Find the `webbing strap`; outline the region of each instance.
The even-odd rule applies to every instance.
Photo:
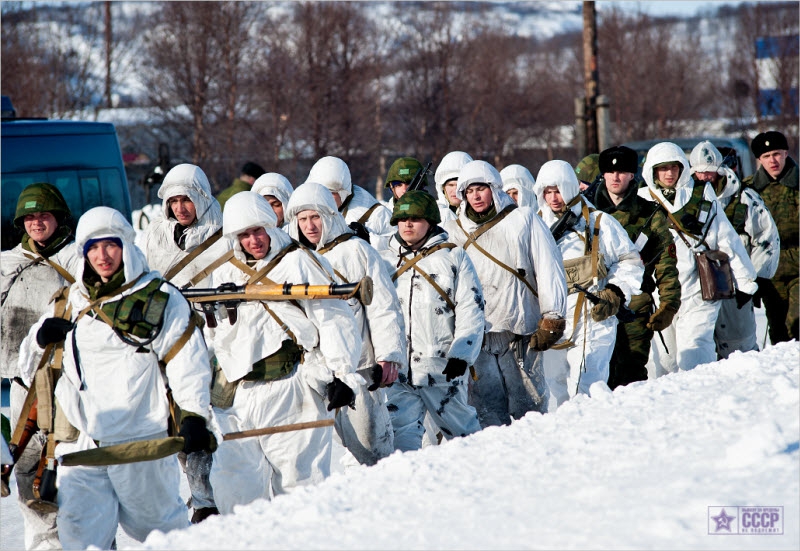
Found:
[[[260,302],[264,308],[267,312],[280,327],[292,340],[297,345],[297,339],[293,332],[289,328],[272,309],[270,309],[266,302]]]
[[[499,266],[513,275],[523,283],[530,291],[534,296],[538,298],[538,294],[527,280],[521,274],[492,255],[478,244],[477,242],[474,242],[475,248]]]
[[[580,292],[577,300],[573,318],[573,331],[569,338],[565,341],[551,347],[551,349],[558,350],[562,350],[571,348],[575,346],[574,338],[578,320],[580,319],[581,314],[585,301],[585,296],[583,292]]]
[[[143,276],[144,272],[132,281],[116,289],[113,294],[99,297],[79,312],[74,322],[76,323],[87,313],[91,310],[108,324],[113,326],[113,323],[103,311],[97,307],[100,303],[121,294],[134,287]]]
[[[455,312],[455,305],[445,292],[435,281],[432,277],[419,267],[416,267],[415,270],[433,287],[446,303],[451,310]]]
[[[220,228],[207,239],[188,254],[178,263],[168,270],[166,274],[162,277],[167,280],[170,280],[192,262],[196,258],[222,237],[222,229]]]
[[[262,268],[256,272],[253,276],[248,279],[248,284],[254,284],[264,279],[271,270],[289,253],[300,247],[300,243],[294,242],[283,249],[270,261]]]
[[[199,272],[189,281],[188,286],[195,286],[203,279],[219,267],[235,258],[233,248],[225,253],[220,257],[211,263],[205,268]]]
[[[39,252],[34,241],[29,239],[29,245],[34,253],[36,253],[45,262],[59,273],[70,285],[75,283],[75,278],[64,268],[58,264],[43,256]]]
[[[673,227],[686,245],[688,249],[692,250],[693,248],[685,237],[684,235],[690,235],[696,239],[698,237],[685,230],[670,211],[656,194],[655,194],[651,188],[649,191],[651,196],[665,211]],[[710,249],[704,239],[698,240],[708,249]]]
[[[369,208],[367,210],[357,221],[358,223],[363,225],[369,218],[372,213],[379,207],[382,205],[379,203],[375,203]]]
[[[251,279],[256,273],[256,271],[245,263],[233,256],[227,260],[236,267],[243,272]]]
[[[345,232],[321,248],[316,251],[318,254],[323,255],[330,251],[338,245],[352,238],[357,236],[353,233]]]
[[[191,337],[196,326],[198,326],[197,321],[197,317],[195,313],[191,311],[188,323],[186,328],[178,339],[170,348],[164,356],[161,361],[166,365],[176,356]]]
[[[451,249],[456,247],[456,245],[448,242],[444,242],[427,249],[405,262],[402,267],[395,272],[392,276],[392,281],[396,281],[396,279],[406,271],[415,265],[419,261],[433,253],[441,249]]]
[[[467,236],[467,240],[463,246],[465,250],[473,243],[476,243],[477,238],[497,224],[518,207],[514,204],[512,204],[503,209],[503,211],[490,221],[479,227],[475,232],[469,233],[463,228],[460,218],[457,220],[457,224],[462,231]]]

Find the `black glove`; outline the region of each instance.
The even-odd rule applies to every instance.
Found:
[[[183,452],[187,454],[199,451],[205,451],[212,452],[216,447],[216,440],[210,432],[206,428],[206,421],[201,417],[192,415],[185,417],[182,421],[179,436],[184,438],[184,443]],[[214,444],[212,447],[212,438]]]
[[[442,374],[446,375],[446,381],[449,382],[452,380],[464,375],[468,366],[466,362],[462,359],[456,358],[449,358],[445,368],[442,373]]]
[[[59,318],[46,318],[37,333],[36,338],[37,344],[43,348],[52,343],[57,343],[63,341],[69,331],[73,329],[74,325],[70,320]]]
[[[333,381],[327,384],[326,389],[327,396],[329,403],[327,407],[328,412],[336,408],[348,406],[355,410],[355,395],[352,389],[335,376]]]
[[[370,377],[372,381],[371,385],[367,387],[367,390],[372,391],[377,390],[380,386],[382,382],[383,374],[383,369],[381,365],[376,363],[371,369],[370,373]]]
[[[362,224],[356,221],[349,223],[348,226],[356,235],[358,237],[368,242],[370,241],[370,234],[366,227]]]
[[[751,300],[753,296],[749,294],[743,292],[737,289],[735,293],[735,298],[737,306],[737,309],[742,309],[747,302]]]

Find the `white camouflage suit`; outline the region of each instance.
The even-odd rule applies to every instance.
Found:
[[[725,179],[725,185],[716,197],[723,211],[738,194],[739,202],[746,207],[746,216],[743,227],[737,232],[755,268],[757,277],[771,279],[777,270],[780,250],[780,239],[774,219],[758,193],[751,188],[744,188],[735,172],[723,164],[723,158],[718,149],[709,141],[703,141],[696,145],[690,156],[691,174],[699,172],[714,172]],[[715,329],[714,338],[718,355],[722,358],[726,358],[734,351],[744,352],[758,350],[754,307],[751,300],[739,310],[735,299],[720,300],[720,310]]]
[[[20,345],[31,327],[45,311],[51,311],[50,300],[55,292],[69,283],[49,263],[38,260],[39,255],[24,249],[20,243],[12,249],[0,253],[0,269],[2,273],[0,280],[0,302],[2,306],[2,337],[0,341],[0,377],[11,379],[9,411],[12,433],[21,413],[28,390],[17,379],[20,375],[18,364]],[[24,523],[24,545],[27,550],[50,549],[60,548],[56,526],[56,513],[38,512],[27,506],[27,501],[35,498],[31,492],[33,480],[46,439],[41,431],[37,431],[18,460],[14,470],[19,496],[19,507]],[[63,268],[74,277],[84,260],[73,241],[49,257],[49,261]]]
[[[469,367],[475,364],[479,354],[484,332],[484,302],[480,281],[469,257],[462,248],[438,248],[398,276],[395,283],[400,300],[408,345],[408,369],[400,373],[397,382],[387,389],[388,405],[395,433],[395,448],[404,451],[420,449],[425,431],[424,420],[427,413],[446,439],[472,434],[480,429],[476,410],[468,404],[468,372],[448,382],[443,372],[450,358],[463,359]],[[419,251],[413,252],[401,242],[397,235],[393,236],[388,249],[380,252],[393,274],[407,261],[448,241],[448,234],[437,227]],[[455,306],[451,308],[437,290],[421,276],[419,270],[424,271],[438,284]]]
[[[221,320],[212,337],[217,360],[227,380],[238,384],[232,407],[227,408],[213,407],[215,416],[223,433],[327,419],[334,415],[325,408],[326,386],[335,376],[354,390],[366,381],[355,373],[361,348],[360,332],[350,307],[345,301],[334,299],[299,300],[300,308],[287,301],[250,301],[239,304],[236,323]],[[330,426],[221,442],[215,454],[211,472],[211,482],[217,507],[222,514],[232,513],[234,506],[288,492],[298,486],[318,483],[330,474],[331,432]],[[223,217],[223,235],[233,238],[247,229],[264,227],[270,238],[270,249],[266,256],[249,266],[256,271],[262,268],[292,243],[290,236],[276,226],[276,216],[266,199],[251,190],[233,195],[226,204]],[[298,247],[284,256],[266,276],[271,282],[322,285],[329,285],[334,271],[325,259],[312,257],[313,253]],[[291,339],[288,330],[294,335],[298,345],[304,349],[304,360],[288,375],[272,381],[241,379],[253,370],[254,363],[277,352],[284,341]],[[214,287],[223,283],[246,284],[250,276],[229,262],[212,273]],[[247,258],[237,238],[233,247],[237,260],[246,262]],[[265,305],[281,320],[280,324],[270,315]]]
[[[230,248],[229,239],[219,238],[208,247],[204,244],[222,229],[222,216],[218,201],[212,195],[207,177],[200,167],[189,164],[179,164],[171,169],[164,178],[157,195],[162,199],[162,215],[150,223],[144,232],[137,237],[137,241],[144,252],[151,269],[159,272],[178,288],[193,287],[209,287],[210,278],[201,273]],[[186,473],[191,491],[191,505],[195,510],[214,506],[213,492],[208,483],[208,474],[212,458],[209,452],[196,452],[185,456],[181,453],[179,457]],[[184,230],[181,237],[182,247],[175,242],[175,228],[178,223],[171,211],[168,199],[182,195],[189,197],[196,210],[197,220]],[[196,250],[199,245],[206,249],[177,272],[177,265]]]
[[[406,364],[406,347],[404,325],[397,293],[378,252],[352,232],[337,209],[332,195],[326,187],[309,181],[297,188],[289,201],[287,211],[289,236],[299,241],[303,239],[296,216],[303,211],[310,210],[318,213],[322,222],[321,238],[316,246],[308,245],[330,262],[340,283],[356,283],[369,276],[373,283],[373,297],[370,305],[364,306],[355,298],[348,300],[359,326],[362,342],[358,371],[371,384],[370,371],[377,361],[393,362],[401,366]],[[372,465],[391,454],[395,449],[391,422],[385,403],[385,391],[380,388],[370,392],[365,385],[359,385],[356,390],[355,409],[341,408],[336,417],[336,430],[344,445],[361,464]]]
[[[547,227],[531,208],[515,206],[513,201],[502,189],[502,180],[496,169],[484,161],[472,161],[463,167],[459,174],[457,192],[462,201],[458,220],[443,223],[452,243],[464,246],[471,235],[496,218],[479,225],[468,217],[465,191],[470,184],[481,183],[489,185],[498,217],[506,209],[513,209],[506,217],[479,236],[476,242],[465,247],[480,278],[486,302],[486,331],[481,352],[475,365],[478,379],[470,388],[470,403],[476,407],[482,426],[509,424],[512,417],[517,420],[530,411],[546,412],[548,408],[548,391],[540,354],[529,347],[530,336],[536,331],[541,317],[563,318],[566,312],[567,290],[561,255]],[[514,273],[499,265],[498,261],[513,269]]]
[[[611,316],[597,323],[591,316],[592,303],[584,299],[581,310],[576,314],[580,293],[570,288],[564,335],[559,343],[571,342],[575,345],[563,350],[549,349],[544,354],[545,369],[552,399],[558,404],[551,404],[551,410],[578,393],[588,395],[590,386],[597,381],[608,382],[609,364],[616,340],[617,316]],[[607,272],[606,278],[600,277],[587,289],[594,294],[612,284],[624,294],[624,304],[629,304],[632,295],[639,295],[644,269],[638,250],[629,238],[625,230],[614,217],[593,209],[581,195],[580,201],[569,208],[580,218],[574,227],[559,239],[558,246],[564,261],[584,256],[587,225],[583,212],[588,212],[590,236],[599,215],[600,218],[598,248],[599,256]],[[544,200],[545,187],[556,186],[567,205],[580,194],[579,183],[573,168],[564,161],[555,160],[546,162],[539,171],[534,188],[543,222],[551,227],[559,219]]]
[[[90,315],[83,315],[66,337],[62,372],[55,393],[68,421],[81,432],[76,442],[57,444],[56,459],[69,452],[135,441],[163,438],[167,435],[169,408],[164,378],[158,362],[170,352],[188,328],[191,310],[179,291],[170,285],[162,283],[159,289],[169,295],[160,332],[144,352],[122,341],[107,323]],[[180,496],[180,469],[175,455],[161,459],[104,467],[86,466],[58,467],[58,532],[63,549],[84,549],[91,545],[107,550],[115,539],[118,523],[129,536],[141,543],[152,530],[168,531],[189,526],[187,508]],[[158,273],[149,270],[144,255],[134,244],[135,231],[120,212],[107,207],[94,207],[80,218],[76,233],[76,244],[80,251],[90,239],[115,237],[122,241],[125,284],[136,282],[130,289],[114,294],[100,303],[113,302],[146,286]],[[209,419],[209,388],[211,377],[206,346],[201,331],[195,327],[187,341],[166,365],[166,373],[175,403],[184,411]],[[53,315],[48,311],[31,329],[20,350],[20,368],[26,381],[30,382],[42,353],[36,341],[36,335],[44,319]],[[83,277],[89,263],[83,263],[77,272],[77,282],[70,287],[68,299],[73,320],[91,303]]]
[[[518,194],[517,204],[522,207],[529,207],[538,212],[538,205],[536,196],[534,192],[535,180],[529,170],[523,166],[518,164],[512,164],[502,169],[500,173],[503,183],[503,191],[516,190]]]
[[[327,188],[333,193],[339,195],[342,205],[339,209],[347,224],[356,222],[364,216],[370,208],[375,207],[363,224],[370,234],[370,243],[378,251],[386,247],[389,239],[394,231],[390,224],[391,211],[382,204],[366,190],[357,185],[352,184],[350,171],[346,163],[337,157],[328,156],[320,159],[312,166],[306,181],[320,184]]]
[[[716,361],[717,357],[714,339],[714,330],[720,307],[720,301],[703,301],[694,252],[706,249],[701,240],[691,235],[684,235],[691,248],[686,245],[675,229],[670,227],[676,248],[677,264],[681,286],[681,305],[671,325],[662,332],[669,353],[665,351],[657,339],[653,339],[651,350],[656,370],[656,377],[681,370],[690,370],[700,364]],[[691,199],[693,187],[689,163],[681,148],[670,142],[662,142],[654,146],[648,151],[642,174],[647,186],[639,189],[639,196],[654,202],[654,194],[671,213],[678,211]],[[706,244],[712,249],[722,250],[729,255],[736,288],[751,295],[757,290],[756,272],[740,238],[725,215],[710,184],[704,184],[704,199],[711,202],[711,208],[703,228]],[[654,179],[654,166],[666,162],[677,162],[683,167],[677,183],[674,201],[667,200]]]

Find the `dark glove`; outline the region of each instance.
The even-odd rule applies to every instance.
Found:
[[[647,325],[646,323],[647,328],[653,331],[658,332],[662,331],[671,325],[673,319],[677,313],[677,310],[670,306],[664,303],[661,303],[655,313],[651,315]]]
[[[349,223],[348,227],[356,234],[356,236],[368,242],[370,241],[370,234],[366,227],[362,224],[356,221]]]
[[[448,382],[464,375],[468,366],[467,365],[466,361],[458,358],[449,358],[445,368],[442,373],[442,374],[446,375],[446,381]]]
[[[376,363],[371,369],[370,373],[370,377],[372,381],[371,385],[366,388],[370,391],[376,391],[380,386],[382,382],[383,374],[383,369],[381,365]]]
[[[621,296],[621,291],[615,287],[610,285],[596,293],[599,298],[602,299],[600,303],[594,305],[591,311],[591,317],[596,322],[600,322],[616,314],[619,310],[620,306],[624,300],[624,295]]]
[[[530,347],[536,351],[545,351],[555,344],[562,336],[566,326],[566,321],[562,318],[547,318],[543,317],[540,321],[537,329],[530,339]]]
[[[36,338],[37,344],[43,348],[52,343],[57,343],[63,341],[69,331],[73,329],[74,325],[70,320],[59,318],[46,318],[37,333]]]
[[[340,380],[334,377],[333,381],[326,386],[326,392],[329,403],[327,407],[328,412],[334,410],[332,409],[348,406],[355,410],[355,395],[352,389]]]
[[[187,454],[194,452],[203,451],[213,452],[216,447],[216,440],[210,432],[206,428],[206,422],[204,418],[192,415],[184,418],[181,423],[181,427],[178,435],[184,439],[184,443],[183,452]]]
[[[758,284],[758,288],[752,297],[754,307],[759,309],[762,305],[762,299],[765,291],[770,282],[771,281],[767,278],[756,277],[756,283]]]
[[[747,303],[749,301],[753,298],[753,295],[748,294],[741,291],[737,289],[735,293],[735,297],[737,309],[742,309]]]

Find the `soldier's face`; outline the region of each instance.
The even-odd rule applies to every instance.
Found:
[[[670,188],[674,187],[677,183],[680,175],[681,167],[680,163],[669,163],[654,169],[655,178],[662,183],[664,187]]]
[[[246,230],[238,234],[237,237],[242,247],[245,251],[256,259],[259,260],[265,257],[269,251],[270,245],[270,238],[264,227],[254,227]]]
[[[466,200],[476,213],[481,214],[488,211],[491,207],[493,203],[493,198],[490,185],[481,183],[479,184],[472,184],[468,186],[465,192],[465,196]]]
[[[427,234],[431,226],[430,222],[425,219],[419,218],[406,218],[398,221],[398,231],[402,239],[409,245],[421,245],[421,241]]]
[[[717,172],[708,171],[706,172],[696,172],[695,175],[700,181],[713,183],[716,182],[718,176]]]
[[[318,212],[311,210],[304,210],[297,214],[298,228],[308,241],[315,245],[320,243],[323,226],[322,219],[318,213]]]
[[[44,245],[48,239],[52,236],[58,226],[55,216],[49,212],[41,212],[24,215],[23,223],[26,232],[37,244]]]
[[[457,206],[461,204],[461,199],[457,195],[457,179],[453,179],[448,181],[444,184],[444,191],[448,201],[453,206]]]
[[[277,223],[277,227],[282,227],[284,223],[284,212],[283,205],[280,200],[276,197],[272,195],[265,195],[264,197],[266,198],[276,215],[278,220]]]
[[[168,205],[176,219],[182,226],[190,226],[196,219],[196,209],[192,201],[185,194],[168,198]]]
[[[122,262],[122,255],[123,249],[115,242],[111,240],[102,240],[92,244],[86,254],[87,259],[95,272],[100,276],[102,281],[106,282],[117,272]]]
[[[565,203],[558,187],[556,186],[547,186],[543,192],[543,197],[545,202],[554,213],[560,213],[564,211],[566,207],[566,203]]]
[[[772,178],[777,178],[784,169],[788,154],[788,150],[775,150],[762,154],[758,159],[765,170]]]
[[[619,196],[624,195],[635,175],[629,172],[618,172],[608,172],[603,174],[603,176],[607,190],[610,194]]]
[[[394,196],[395,200],[399,199],[407,192],[409,187],[409,183],[404,182],[400,181],[390,182],[390,187]]]
[[[507,193],[511,198],[514,202],[518,204],[518,196],[519,194],[517,189],[511,188],[507,190]]]

